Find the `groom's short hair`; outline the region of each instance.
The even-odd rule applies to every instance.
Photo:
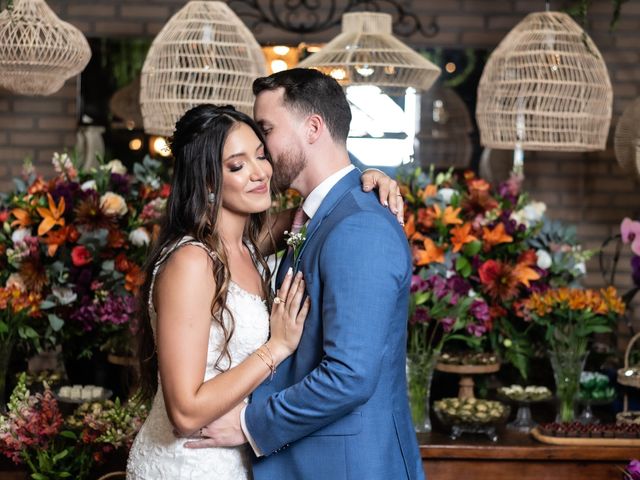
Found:
[[[283,101],[285,106],[294,110],[301,114],[306,115],[318,114],[322,117],[334,141],[340,144],[346,144],[351,120],[351,111],[343,89],[335,79],[314,69],[296,68],[278,72],[266,77],[257,78],[253,83],[253,92],[256,96],[263,91],[284,88]]]

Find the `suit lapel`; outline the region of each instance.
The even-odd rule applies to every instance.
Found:
[[[322,202],[316,213],[310,221],[307,228],[306,234],[306,238],[302,246],[299,254],[295,262],[294,271],[298,270],[300,261],[304,253],[306,247],[310,242],[311,239],[318,230],[323,221],[332,211],[338,204],[340,199],[346,195],[351,189],[360,185],[361,172],[356,168],[343,177],[329,192]]]

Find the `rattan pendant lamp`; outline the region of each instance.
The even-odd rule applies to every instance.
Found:
[[[574,151],[601,150],[605,148],[611,118],[612,102],[612,88],[606,66],[595,44],[579,25],[564,13],[548,11],[530,14],[507,35],[494,51],[487,62],[478,87],[477,118],[482,146],[499,149]]]
[[[415,155],[423,168],[427,169],[432,165],[439,168],[468,168],[472,153],[472,144],[470,134],[474,131],[470,113],[463,100],[452,88],[444,86],[441,82],[437,82],[435,86],[427,92],[422,93],[420,101],[420,127],[415,138]]]
[[[43,0],[16,0],[13,10],[5,9],[0,15],[0,86],[14,93],[24,95],[50,95],[59,90],[67,79],[78,74],[85,68],[91,56],[91,50],[85,37],[76,27],[59,19]]]
[[[237,16],[225,3],[217,1],[190,1],[172,17],[153,41],[142,70],[140,99],[145,131],[151,134],[169,136],[173,133],[176,122],[186,110],[201,103],[229,104],[246,113],[251,114],[254,100],[251,87],[254,78],[265,74],[265,61],[261,49],[252,34]]]
[[[614,138],[614,148],[616,158],[623,171],[640,176],[640,97],[634,100],[624,111],[617,123]]]
[[[440,69],[392,35],[392,18],[390,14],[367,12],[353,12],[344,14],[342,18],[342,33],[329,42],[318,52],[304,59],[298,66],[308,68],[315,68],[334,77],[344,86],[361,85],[374,85],[395,93],[411,87],[417,90],[428,90],[440,74]]]

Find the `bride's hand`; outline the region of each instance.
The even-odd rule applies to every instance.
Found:
[[[286,276],[273,302],[270,323],[271,336],[267,344],[277,364],[293,353],[297,347],[302,334],[304,325],[310,306],[310,300],[308,296],[303,302],[305,287],[302,272],[298,272],[294,277],[291,268]]]
[[[380,202],[391,210],[395,214],[397,219],[400,224],[404,225],[404,202],[398,183],[393,179],[380,170],[374,169],[366,169],[361,176],[362,187],[364,191],[369,191],[373,189],[378,189],[378,194]]]

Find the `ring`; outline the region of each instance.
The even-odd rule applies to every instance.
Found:
[[[284,300],[277,296],[273,299],[273,303],[276,304],[280,304],[280,303],[284,304],[285,302]]]
[[[397,193],[397,197],[398,196],[402,197],[402,194],[401,193]]]
[[[200,432],[200,437],[204,438],[203,432],[203,428],[200,428],[199,434]]]

